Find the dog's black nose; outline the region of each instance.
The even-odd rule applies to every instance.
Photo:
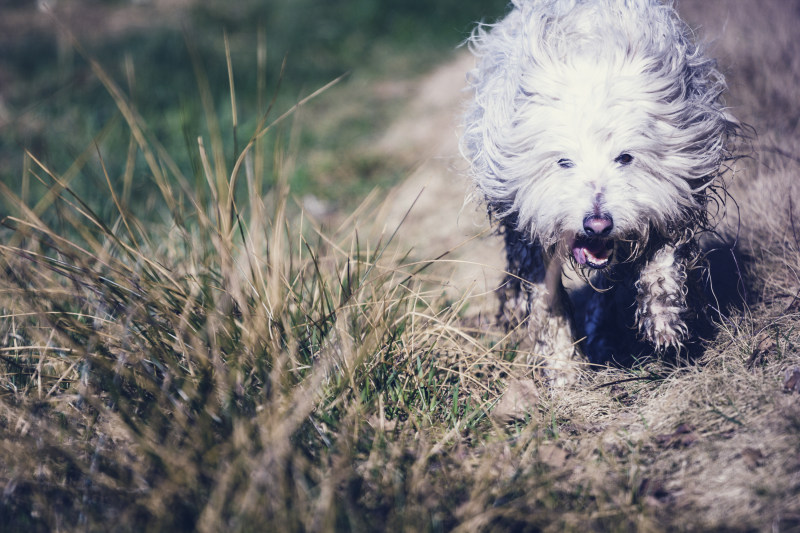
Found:
[[[607,215],[590,215],[584,219],[583,224],[584,230],[587,236],[592,237],[604,237],[608,236],[613,228],[613,221],[611,217]]]

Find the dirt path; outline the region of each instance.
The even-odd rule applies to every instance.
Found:
[[[409,109],[386,132],[377,144],[377,150],[416,169],[388,195],[386,220],[388,228],[394,228],[403,221],[398,236],[402,248],[412,248],[414,257],[425,259],[435,258],[449,251],[442,259],[448,268],[437,269],[445,277],[452,296],[468,294],[473,298],[470,308],[473,312],[494,310],[494,298],[483,298],[483,294],[492,292],[499,282],[503,265],[501,240],[490,230],[484,206],[471,198],[471,188],[466,172],[466,164],[458,150],[459,121],[466,95],[463,90],[467,71],[472,67],[473,59],[466,51],[459,51],[452,60],[439,67],[422,79],[416,88]]]

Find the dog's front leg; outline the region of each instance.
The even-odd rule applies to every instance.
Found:
[[[687,310],[686,298],[687,290],[686,284],[687,276],[686,259],[680,254],[675,246],[667,245],[657,251],[642,269],[636,283],[637,297],[636,323],[643,338],[660,350],[671,348],[680,349],[688,334],[688,329],[683,317]]]
[[[557,387],[566,385],[576,380],[578,352],[575,341],[569,301],[560,279],[562,265],[558,263],[558,281],[548,279],[546,283],[535,286],[531,294],[528,330],[533,346],[532,358],[540,358],[544,360],[545,366],[543,373],[550,384]]]
[[[573,330],[562,286],[555,289],[542,282],[537,283],[519,280],[510,274],[499,290],[501,303],[499,318],[508,328],[518,327],[523,321],[530,344],[526,360],[527,364],[545,363],[543,374],[552,385],[563,386],[572,382],[577,375],[576,368],[577,350],[573,338]],[[552,290],[558,291],[551,295]]]
[[[508,328],[515,328],[524,321],[530,343],[527,360],[528,364],[544,362],[546,367],[543,373],[551,384],[561,386],[572,382],[577,375],[576,360],[578,355],[574,340],[569,300],[561,283],[561,262],[554,260],[545,262],[545,254],[537,243],[528,243],[519,238],[518,234],[509,230],[506,234],[508,273],[499,293],[501,303],[498,318]]]

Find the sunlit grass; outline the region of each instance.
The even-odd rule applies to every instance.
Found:
[[[480,424],[498,393],[499,382],[473,377],[478,369],[494,366],[490,360],[465,370],[458,355],[481,344],[457,327],[459,302],[447,302],[421,276],[430,264],[409,260],[392,241],[392,229],[364,223],[379,206],[371,196],[337,232],[325,233],[294,204],[288,183],[298,156],[293,147],[267,147],[264,133],[287,120],[304,101],[283,114],[266,114],[252,138],[244,144],[231,169],[226,163],[219,126],[209,101],[206,108],[211,138],[197,138],[204,182],[197,192],[149,131],[120,89],[96,62],[91,65],[116,103],[137,152],[120,171],[126,176],[148,174],[167,223],[157,225],[126,202],[104,161],[102,135],[77,165],[97,165],[105,175],[112,217],[100,215],[72,191],[70,181],[80,168],[65,177],[29,153],[26,173],[50,191],[31,207],[4,186],[5,201],[15,212],[4,219],[2,306],[4,421],[17,427],[4,446],[15,459],[5,465],[3,475],[11,481],[9,508],[20,523],[84,522],[98,528],[106,511],[121,514],[127,527],[175,527],[217,530],[223,526],[257,524],[262,520],[313,527],[317,520],[328,526],[351,518],[326,485],[335,463],[365,460],[386,451],[388,434],[410,435],[425,429],[433,438],[451,440],[463,430]],[[267,156],[273,158],[274,186],[268,195],[260,191]],[[16,453],[37,442],[43,443],[34,458]],[[245,190],[243,206],[233,196],[237,180]],[[471,395],[467,380],[480,381],[481,393]]]

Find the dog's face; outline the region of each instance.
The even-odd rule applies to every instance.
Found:
[[[633,243],[643,241],[652,230],[667,232],[669,228],[679,226],[698,207],[695,192],[687,180],[670,172],[667,159],[676,155],[666,152],[673,129],[652,112],[656,106],[640,76],[641,65],[610,65],[585,61],[573,63],[559,72],[552,89],[540,85],[538,91],[524,90],[516,103],[517,113],[506,139],[520,148],[514,166],[507,170],[525,173],[512,179],[519,184],[512,203],[521,227],[544,243],[570,254],[577,264],[603,269],[615,259],[625,259]]]
[[[470,44],[480,61],[469,77],[475,96],[465,124],[462,147],[471,164],[475,182],[496,217],[514,217],[519,231],[586,267],[603,268],[615,260],[624,260],[654,233],[668,239],[702,219],[706,188],[715,177],[725,154],[725,139],[733,126],[718,98],[726,86],[714,65],[691,41],[691,35],[671,8],[648,0],[608,0],[604,2],[516,2],[517,8],[488,32],[476,31]]]

